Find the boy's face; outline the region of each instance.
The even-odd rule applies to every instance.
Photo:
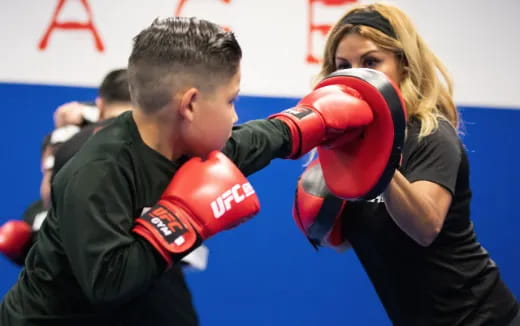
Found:
[[[238,119],[235,109],[234,103],[239,93],[241,73],[239,68],[237,73],[229,79],[225,80],[210,91],[205,92],[201,91],[196,102],[196,108],[193,112],[193,116],[192,125],[188,134],[188,143],[191,154],[195,156],[205,156],[213,150],[221,150],[231,135],[232,126]]]

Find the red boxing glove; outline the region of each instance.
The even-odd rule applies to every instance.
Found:
[[[0,227],[0,252],[10,259],[18,263],[23,259],[28,247],[31,243],[32,231],[31,227],[26,222],[18,220],[7,221],[3,226]]]
[[[136,224],[133,231],[148,240],[166,261],[168,265],[179,260],[198,246],[204,240],[221,231],[234,227],[258,213],[260,207],[259,202],[254,190],[245,177],[229,158],[217,151],[212,151],[206,160],[199,158],[192,158],[179,169],[155,206],[144,215],[136,219]]]
[[[369,106],[353,88],[340,84],[318,87],[301,100],[295,107],[273,115],[269,117],[283,121],[288,127],[291,133],[292,149],[288,158],[297,158],[305,154],[318,145],[326,144],[342,136],[343,141],[347,138],[355,138],[362,132],[363,128],[373,120],[373,113]]]
[[[323,178],[321,167],[318,159],[315,159],[307,168],[298,180],[293,209],[293,217],[298,227],[316,249],[320,246],[330,247],[340,251],[345,249],[349,246],[348,241],[344,238],[342,230],[342,216],[347,202],[333,195],[328,189]]]
[[[271,117],[284,121],[290,131],[292,148],[288,158],[297,158],[317,146],[325,182],[332,193],[341,198],[351,200],[365,200],[375,198],[386,189],[399,163],[404,141],[407,117],[403,99],[398,88],[384,73],[372,69],[359,68],[339,70],[327,76],[318,84],[313,92],[305,97],[296,107],[274,115]]]

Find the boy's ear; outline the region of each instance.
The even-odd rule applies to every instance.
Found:
[[[196,109],[197,102],[200,98],[200,94],[198,89],[194,88],[188,88],[185,92],[181,94],[179,110],[178,111],[182,118],[192,122],[194,118],[194,113]]]

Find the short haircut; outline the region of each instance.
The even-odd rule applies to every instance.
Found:
[[[108,104],[118,102],[127,103],[131,102],[128,80],[128,74],[127,69],[117,69],[109,72],[104,78],[99,88],[99,96]]]
[[[133,104],[145,112],[155,112],[169,103],[173,93],[189,87],[196,87],[210,92],[217,85],[229,79],[237,73],[242,55],[242,51],[233,33],[224,29],[213,23],[202,19],[181,17],[171,17],[164,19],[155,19],[151,25],[142,31],[135,37],[132,52],[129,58],[128,66],[130,90]]]

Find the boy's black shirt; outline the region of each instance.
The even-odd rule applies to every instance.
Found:
[[[29,254],[19,280],[5,297],[0,307],[0,325],[78,325],[95,323],[99,325],[193,325],[197,323],[190,296],[178,265],[164,273],[165,262],[148,242],[131,232],[135,217],[141,216],[143,210],[155,204],[177,170],[185,159],[172,162],[150,148],[141,139],[131,113],[127,111],[93,136],[54,178],[52,189],[52,207]],[[247,176],[266,166],[273,159],[287,156],[290,150],[290,133],[282,122],[275,120],[257,120],[235,127],[231,137],[223,150]]]

